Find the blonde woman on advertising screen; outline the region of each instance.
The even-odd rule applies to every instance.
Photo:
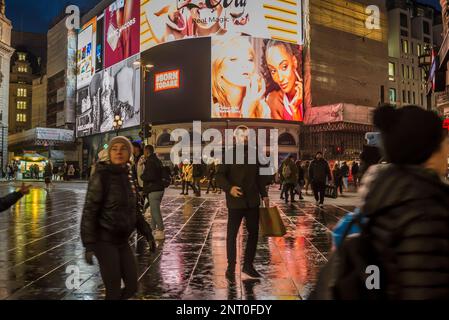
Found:
[[[269,40],[265,48],[265,57],[263,66],[265,70],[264,74],[268,85],[268,91],[267,102],[271,110],[272,119],[294,121],[303,121],[304,117],[303,102],[303,81],[299,75],[299,62],[300,56],[299,51],[291,44],[273,40]]]
[[[265,83],[261,76],[258,74],[255,59],[255,52],[247,37],[222,37],[219,39],[214,39],[212,46],[212,87],[213,103],[212,118],[256,118],[269,119],[271,115],[270,109],[263,98],[265,94]]]

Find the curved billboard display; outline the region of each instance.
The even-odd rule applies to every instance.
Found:
[[[77,88],[77,136],[83,136],[112,130],[112,117],[108,113],[124,115],[125,127],[136,126],[143,121],[155,123],[188,122],[193,120],[238,119],[255,119],[302,122],[304,117],[303,90],[303,29],[301,0],[117,0],[111,2],[101,17],[104,22],[102,58],[94,48],[100,42],[89,44],[95,32],[95,19],[79,36],[82,47],[78,54],[80,66],[87,65],[95,58],[104,62],[105,70],[101,71],[93,67],[83,69],[87,72],[81,72]],[[144,82],[144,106],[141,113],[139,79]],[[102,98],[109,78],[112,103]],[[152,66],[141,76],[141,66]],[[120,71],[124,68],[131,72]],[[93,57],[85,62],[86,57]]]

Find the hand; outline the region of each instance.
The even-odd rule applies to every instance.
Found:
[[[269,197],[264,197],[263,200],[265,208],[270,208],[270,202]]]
[[[146,238],[149,245],[149,249],[152,253],[156,252],[156,244],[153,236],[151,233],[147,235]]]
[[[264,110],[260,110],[262,106],[261,102],[266,91],[266,86],[265,82],[261,77],[260,79],[256,73],[254,76],[252,76],[246,88],[246,95],[243,101],[242,106],[242,114],[243,118],[259,118],[262,114]]]
[[[92,251],[86,251],[85,254],[85,260],[88,265],[92,265],[94,264],[93,260],[94,252]]]
[[[19,191],[21,193],[24,195],[26,195],[30,193],[30,191],[31,185],[26,186],[23,182],[22,184]]]
[[[302,116],[300,108],[303,101],[303,83],[300,81],[296,81],[296,88],[295,86],[296,92],[294,97],[292,100],[289,105],[293,113],[294,117],[294,118],[298,118]],[[295,119],[298,120],[303,120],[301,119]]]
[[[243,192],[242,192],[240,187],[235,186],[233,187],[232,187],[230,191],[230,195],[235,198],[240,198],[243,194]]]

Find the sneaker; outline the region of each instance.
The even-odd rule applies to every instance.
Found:
[[[164,231],[158,230],[156,230],[154,236],[155,240],[163,240],[165,239],[165,235]]]
[[[242,272],[252,278],[262,278],[261,274],[252,266],[244,266]]]

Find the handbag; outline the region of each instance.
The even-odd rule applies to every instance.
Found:
[[[270,208],[261,207],[259,208],[260,216],[260,230],[262,235],[266,237],[283,237],[287,233],[286,228],[282,220],[278,207],[274,207]]]
[[[337,187],[333,185],[326,185],[325,190],[325,197],[336,199],[338,196]]]

